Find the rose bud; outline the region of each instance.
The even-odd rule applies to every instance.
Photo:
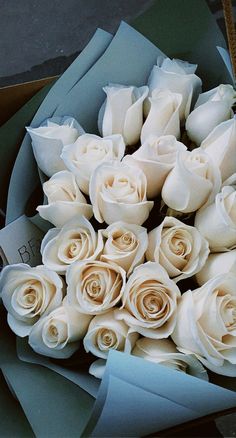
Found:
[[[28,127],[26,128],[32,140],[32,146],[36,161],[40,169],[49,177],[58,172],[66,169],[65,165],[60,157],[63,147],[68,144],[73,143],[80,135],[84,134],[84,130],[74,118],[65,116],[67,117],[55,117],[47,119],[42,125],[36,128]]]
[[[151,105],[150,110],[142,128],[141,135],[141,143],[144,143],[147,139],[149,135],[154,135],[158,137],[166,135],[172,135],[179,139],[180,133],[180,119],[179,112],[182,99],[182,95],[166,90],[157,90],[152,91],[152,96],[149,100]]]
[[[221,123],[214,129],[210,133],[201,144],[201,148],[210,155],[212,159],[219,168],[222,176],[222,181],[224,181],[236,172],[236,117],[227,121]]]
[[[182,102],[179,110],[181,123],[185,121],[189,114],[192,102],[195,103],[197,97],[201,90],[202,81],[198,76],[194,74],[197,68],[197,65],[188,63],[188,62],[177,59],[173,59],[173,60],[159,56],[157,59],[157,65],[154,66],[148,80],[149,92],[150,96],[155,89],[163,90],[167,89],[173,93],[179,93],[182,97]]]
[[[217,87],[207,92],[200,94],[194,109],[189,115],[186,122],[186,128],[189,138],[198,145],[205,139],[216,126],[232,117],[232,107],[236,99],[236,93],[231,85],[224,85],[222,84]]]
[[[108,225],[120,220],[133,224],[142,225],[148,217],[151,210],[154,204],[153,201],[147,201],[146,193],[147,187],[147,183],[145,175],[140,169],[136,169],[123,163],[112,161],[114,162],[105,163],[96,168],[92,175],[90,182],[90,197],[93,208],[95,218],[100,222],[105,221]]]
[[[177,155],[177,160],[175,166],[168,175],[164,183],[162,190],[162,197],[167,206],[177,211],[184,213],[190,213],[195,211],[204,205],[211,203],[220,189],[221,183],[221,177],[219,169],[213,162],[209,155],[200,149],[195,149],[190,152],[188,151],[182,152]]]
[[[55,226],[59,228],[63,227],[65,224],[75,216],[84,216],[89,220],[92,216],[92,206],[88,204],[85,198],[78,188],[74,175],[68,171],[61,171],[52,176],[48,181],[43,184],[43,189],[48,201],[48,205],[42,205],[37,207],[37,210],[42,218],[50,222]]]
[[[170,171],[174,166],[176,161],[177,153],[187,149],[183,143],[177,141],[175,137],[171,135],[168,135],[159,137],[150,135],[140,148],[131,155],[126,155],[122,161],[127,164],[141,169],[145,174],[147,181],[147,199],[154,198],[159,195],[163,186],[165,180]]]
[[[99,130],[103,137],[109,136],[113,134],[120,134],[122,135],[126,145],[131,145],[135,144],[139,141],[143,120],[143,103],[148,94],[148,86],[138,87],[115,84],[109,84],[109,86],[103,88],[104,92],[106,93],[107,97],[99,112],[98,121]]]
[[[221,252],[236,248],[236,190],[231,186],[224,186],[219,194],[217,194],[214,202],[206,207],[201,209],[196,213],[194,225],[207,240],[208,240],[211,252]]]

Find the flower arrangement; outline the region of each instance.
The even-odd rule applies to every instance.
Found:
[[[94,390],[88,389],[90,382],[96,386],[102,380],[96,403],[106,405],[102,393],[106,387],[109,395],[108,378],[116,360],[120,367],[118,372],[122,375],[122,357],[137,368],[133,371],[139,375],[141,366],[167,378],[185,379],[189,385],[193,376],[198,377],[197,386],[216,393],[217,405],[201,412],[214,412],[223,407],[232,407],[236,400],[229,390],[210,388],[207,370],[228,377],[236,377],[236,337],[236,177],[236,129],[233,107],[236,101],[236,92],[231,84],[222,84],[202,93],[202,80],[196,74],[197,65],[178,59],[171,59],[158,53],[156,66],[153,61],[158,49],[123,23],[117,38],[128,36],[149,47],[150,59],[136,84],[128,78],[123,82],[96,83],[96,88],[103,97],[91,112],[93,121],[96,111],[97,131],[90,120],[72,116],[74,101],[68,111],[59,108],[59,113],[38,124],[35,120],[27,129],[26,143],[31,144],[43,184],[44,202],[37,206],[37,223],[44,231],[40,249],[43,264],[32,267],[25,263],[14,263],[3,268],[0,279],[2,301],[8,313],[7,322],[18,338],[18,355],[23,360],[44,365],[78,384],[90,394],[94,395]],[[68,367],[75,360],[80,370],[79,356],[85,357],[89,353],[89,373],[96,378],[86,376],[86,383],[81,383],[81,376],[72,376],[71,371],[61,371],[65,363]],[[199,417],[199,411],[191,413],[176,412],[176,417],[169,425]],[[104,432],[102,415],[93,432],[97,436]],[[142,433],[154,432],[156,425],[149,423]],[[84,432],[86,436],[92,432],[91,423]],[[80,97],[79,82],[73,86]],[[123,429],[127,434],[132,429],[128,426]],[[97,415],[95,406],[92,423]],[[166,427],[167,423],[163,422],[159,429]]]

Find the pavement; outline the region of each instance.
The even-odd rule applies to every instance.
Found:
[[[91,38],[98,26],[112,33],[116,31],[121,19],[128,22],[148,8],[154,0],[54,0],[5,0],[0,0],[1,9],[0,20],[0,87],[60,74],[66,69]],[[217,436],[232,437],[236,436],[236,413],[219,419],[215,422],[221,435],[209,424],[190,431],[188,436],[210,437]],[[220,0],[208,0],[209,5],[224,33],[225,31]],[[236,13],[236,0],[232,0],[235,13]]]
[[[98,26],[112,33],[116,31],[121,20],[128,21],[141,13],[151,5],[152,0],[68,0],[64,1],[60,0],[39,0],[1,0],[0,27],[0,86],[4,86],[36,79],[47,76],[57,75],[62,73],[89,41]]]
[[[115,32],[121,20],[128,22],[149,7],[156,0],[53,0],[49,2],[45,0],[0,0],[0,87],[60,74],[66,69],[90,39],[98,26],[112,33]],[[221,8],[221,0],[207,0],[209,6],[215,16],[221,29],[225,32],[223,16]],[[236,0],[232,0],[233,5],[236,15]]]

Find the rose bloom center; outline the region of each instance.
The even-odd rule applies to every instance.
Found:
[[[24,286],[20,288],[19,292],[17,295],[17,304],[22,307],[26,309],[32,310],[35,313],[39,311],[42,305],[42,301],[43,295],[42,286],[40,282],[36,280],[29,280]]]
[[[158,282],[159,281],[147,281],[143,283],[137,287],[133,287],[131,291],[131,302],[133,300],[134,308],[137,309],[138,315],[134,315],[137,317],[140,317],[146,320],[159,320],[166,316],[170,309],[170,304],[167,290],[164,285]]]
[[[122,231],[118,231],[113,234],[112,244],[118,249],[124,251],[129,251],[133,249],[137,246],[137,242],[135,237],[133,233],[129,232],[128,231],[124,233]]]
[[[107,350],[111,348],[115,348],[117,344],[117,337],[114,331],[110,329],[104,328],[102,328],[98,331],[97,336],[97,346],[98,346],[100,350]]]

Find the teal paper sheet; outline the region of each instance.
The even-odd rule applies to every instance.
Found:
[[[20,405],[10,392],[6,382],[1,372],[0,373],[0,407],[1,405],[0,414],[0,432],[1,436],[5,438],[9,437],[10,438],[14,437],[21,438],[33,438],[34,436],[33,432],[24,414]],[[12,414],[9,416],[9,412]],[[2,433],[4,430],[4,436]]]
[[[23,214],[21,217],[12,222],[7,226],[0,230],[0,249],[2,257],[8,264],[21,263],[26,263],[32,266],[36,266],[42,263],[41,255],[40,250],[41,243],[44,233],[35,225]]]
[[[115,351],[110,351],[104,375],[92,415],[83,436],[141,436],[149,434],[216,412],[236,406],[236,394],[233,392],[199,379],[140,358]]]
[[[32,363],[44,366],[61,375],[67,379],[74,383],[84,390],[93,397],[96,398],[97,396],[100,384],[100,380],[96,379],[94,376],[89,375],[87,371],[81,371],[78,366],[78,369],[72,369],[61,366],[53,362],[48,358],[44,356],[38,354],[33,351],[29,345],[26,338],[23,339],[18,337],[17,340],[17,352],[19,359],[25,362]]]
[[[224,48],[217,46],[217,49],[230,75],[232,80],[232,84],[235,86],[236,79],[235,78],[234,74],[230,57],[229,51]]]

